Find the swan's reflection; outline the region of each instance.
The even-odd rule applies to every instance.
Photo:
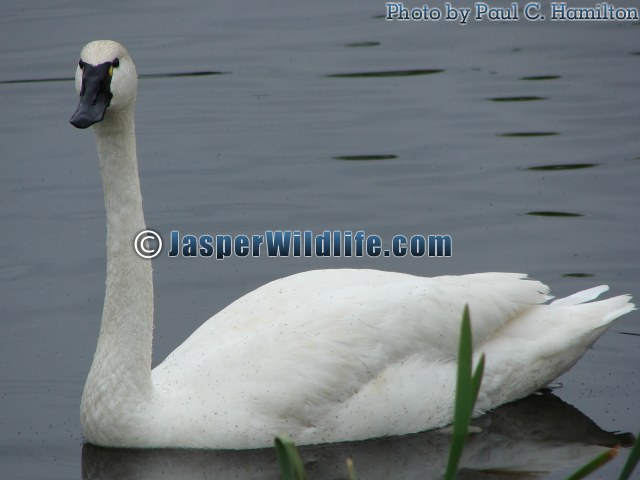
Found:
[[[500,472],[499,479],[522,478],[523,473],[529,474],[528,478],[535,478],[559,468],[585,462],[608,447],[630,445],[634,437],[630,434],[616,434],[603,431],[587,417],[549,392],[545,391],[514,403],[505,405],[476,420],[461,462],[465,480],[480,477],[487,480],[487,471]],[[111,449],[95,447],[87,444],[82,449],[82,467],[83,479],[211,479],[280,478],[273,449],[242,451],[218,451],[169,449],[151,450]],[[449,436],[444,432],[433,431],[419,434],[357,442],[305,447],[300,448],[310,479],[346,479],[345,458],[352,456],[360,479],[381,479],[398,478],[409,479],[439,478],[443,473],[449,448]]]

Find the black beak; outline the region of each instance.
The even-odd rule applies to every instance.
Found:
[[[81,62],[82,74],[82,84],[80,94],[80,102],[75,112],[70,119],[70,123],[77,128],[85,129],[98,122],[102,121],[107,108],[113,95],[110,90],[111,79],[113,70],[113,66],[111,62],[107,62],[96,66]]]

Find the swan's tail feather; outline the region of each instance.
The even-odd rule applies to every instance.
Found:
[[[636,306],[631,302],[632,298],[630,295],[622,295],[591,303],[586,303],[597,298],[600,295],[610,289],[607,285],[602,285],[581,291],[564,298],[553,301],[550,305],[563,307],[576,306],[581,309],[588,309],[592,314],[591,318],[598,318],[598,326],[602,326],[607,325],[621,316],[634,310]]]
[[[587,302],[596,299],[600,295],[605,292],[609,290],[609,285],[602,285],[581,291],[566,297],[555,300],[550,304],[558,306],[564,306],[575,305]]]
[[[609,288],[605,285],[585,290],[555,301],[548,305],[536,305],[501,330],[499,335],[493,337],[483,345],[480,351],[487,353],[487,364],[481,390],[485,397],[492,399],[491,406],[512,401],[548,384],[571,367],[606,330],[614,320],[636,308],[629,294],[592,302]],[[499,369],[502,364],[509,364],[513,372],[528,371],[528,375],[503,375]]]
[[[623,295],[615,297],[597,303],[607,304],[608,312],[603,317],[603,324],[607,324],[627,313],[628,313],[636,309],[634,303],[631,302],[631,295]]]

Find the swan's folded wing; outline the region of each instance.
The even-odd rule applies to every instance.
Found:
[[[242,297],[201,326],[153,372],[156,384],[171,384],[174,390],[181,383],[183,388],[211,389],[211,398],[224,391],[230,402],[256,402],[272,413],[277,409],[284,415],[307,419],[319,415],[330,405],[346,401],[389,366],[416,355],[426,362],[446,362],[455,360],[462,308],[468,303],[472,313],[474,343],[480,344],[502,325],[531,305],[546,300],[547,287],[538,282],[523,280],[524,275],[496,273],[430,278],[370,270],[322,270],[303,273],[272,282]]]

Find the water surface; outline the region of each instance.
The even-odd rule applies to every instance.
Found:
[[[83,447],[77,409],[95,346],[104,292],[104,210],[93,135],[67,124],[76,102],[72,78],[80,49],[89,39],[112,38],[125,43],[141,74],[136,121],[141,178],[147,223],[161,232],[252,234],[274,229],[363,230],[383,236],[440,233],[454,236],[453,256],[448,259],[353,258],[184,260],[161,257],[154,261],[156,295],[155,364],[162,359],[208,317],[244,293],[272,279],[313,268],[341,267],[376,268],[430,276],[485,271],[522,271],[549,284],[558,296],[606,282],[614,292],[640,296],[638,180],[640,173],[638,24],[624,23],[474,22],[465,27],[442,23],[384,22],[382,4],[363,0],[241,5],[228,1],[101,3],[43,0],[0,7],[0,42],[3,46],[0,74],[0,133],[3,155],[0,195],[0,307],[0,462],[5,478],[80,478]],[[555,393],[607,431],[640,431],[638,415],[640,348],[637,312],[618,321],[571,371],[561,377]],[[559,466],[547,478],[563,478],[571,468]],[[373,446],[367,462],[387,462]],[[609,479],[622,463],[618,461],[599,476]],[[147,477],[154,470],[137,456]]]

